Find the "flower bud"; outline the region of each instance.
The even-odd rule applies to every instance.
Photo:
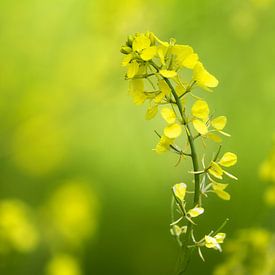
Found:
[[[128,54],[132,52],[132,49],[130,47],[126,46],[122,46],[120,50],[120,52],[124,54]]]
[[[133,35],[129,35],[127,39],[126,44],[127,46],[132,47],[132,44],[134,39]]]

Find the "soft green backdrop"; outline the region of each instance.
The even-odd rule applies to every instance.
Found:
[[[229,118],[228,130],[233,136],[224,143],[227,149],[239,153],[239,163],[233,170],[240,180],[230,186],[231,202],[224,202],[213,197],[207,201],[208,214],[201,219],[200,227],[210,230],[221,223],[225,217],[231,217],[227,229],[229,236],[239,228],[261,225],[271,228],[272,211],[264,206],[262,198],[265,186],[258,178],[258,167],[269,151],[275,126],[275,50],[275,3],[271,0],[235,0],[229,1],[207,0],[146,0],[60,0],[38,1],[31,0],[15,1],[1,0],[0,8],[0,200],[20,199],[30,206],[39,232],[40,240],[34,251],[22,253],[13,249],[0,253],[0,275],[42,275],[50,259],[57,253],[68,253],[79,260],[83,274],[167,275],[172,273],[177,257],[177,245],[169,234],[170,188],[176,182],[189,180],[184,162],[175,169],[175,157],[168,155],[157,156],[152,150],[158,140],[152,130],[161,128],[160,119],[148,122],[144,120],[144,108],[134,106],[127,94],[127,83],[123,80],[124,72],[120,65],[121,57],[120,46],[131,32],[151,30],[164,40],[175,37],[179,43],[190,44],[199,54],[207,69],[219,78],[220,84],[213,94],[207,95],[209,104],[220,114],[225,114]],[[58,188],[68,181],[85,182],[92,194],[93,205],[90,210],[94,225],[89,227],[90,235],[77,247],[65,244],[57,245],[59,237],[46,237],[49,225],[42,214]],[[215,251],[206,251],[206,264],[195,258],[189,274],[210,274],[216,263],[221,261],[223,256]]]

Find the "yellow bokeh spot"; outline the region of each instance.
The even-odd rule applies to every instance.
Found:
[[[16,164],[23,170],[28,173],[36,175],[43,175],[58,167],[63,161],[65,154],[64,134],[61,132],[60,128],[56,123],[53,118],[46,116],[39,116],[32,118],[19,126],[15,133],[12,143],[13,158]]]
[[[64,240],[73,244],[78,244],[92,236],[95,232],[97,225],[98,200],[95,194],[86,182],[80,181],[71,181],[60,186],[53,194],[47,206],[47,210],[50,221],[51,222],[56,233],[61,236]]]
[[[35,249],[38,243],[39,236],[36,228],[31,220],[30,213],[30,209],[22,202],[18,200],[5,200],[0,202],[0,249],[3,250],[12,249],[16,250],[20,252],[29,252]]]
[[[73,257],[72,256],[63,254],[64,255],[58,255],[53,258],[48,264],[46,270],[46,275],[80,275],[82,274],[81,269],[77,260]]]

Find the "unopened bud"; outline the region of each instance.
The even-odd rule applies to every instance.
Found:
[[[124,54],[128,54],[132,52],[132,49],[130,47],[126,46],[122,46],[120,50],[120,52]]]

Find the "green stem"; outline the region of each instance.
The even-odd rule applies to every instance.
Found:
[[[187,130],[187,135],[190,146],[191,155],[193,168],[194,171],[199,171],[198,158],[194,142],[194,138],[191,133],[190,128],[186,121],[180,98],[178,96],[174,88],[169,79],[165,78],[164,79],[166,83],[167,83],[171,90],[176,102],[179,111],[183,122]],[[187,227],[187,231],[185,235],[185,239],[183,243],[182,250],[182,259],[180,262],[180,270],[178,274],[179,275],[185,274],[185,272],[190,262],[192,251],[188,246],[191,240],[192,223],[188,221]],[[194,180],[195,186],[193,204],[194,207],[198,205],[200,205],[200,175],[198,174],[194,174]]]
[[[177,94],[172,84],[168,78],[163,77],[163,78],[170,88],[181,116],[183,124],[185,125],[188,139],[190,146],[191,155],[193,168],[194,171],[199,171],[198,157],[194,143],[194,138],[191,133],[190,129],[185,117],[184,111],[182,105],[181,100]],[[187,228],[187,232],[186,232],[182,247],[182,256],[179,262],[179,270],[178,275],[182,275],[185,274],[187,268],[190,262],[191,256],[193,249],[188,247],[191,241],[192,223],[188,221]],[[193,205],[194,207],[201,204],[200,199],[200,174],[194,174],[194,185],[195,183],[194,194]],[[149,63],[155,68],[158,73],[160,68],[152,61]]]

